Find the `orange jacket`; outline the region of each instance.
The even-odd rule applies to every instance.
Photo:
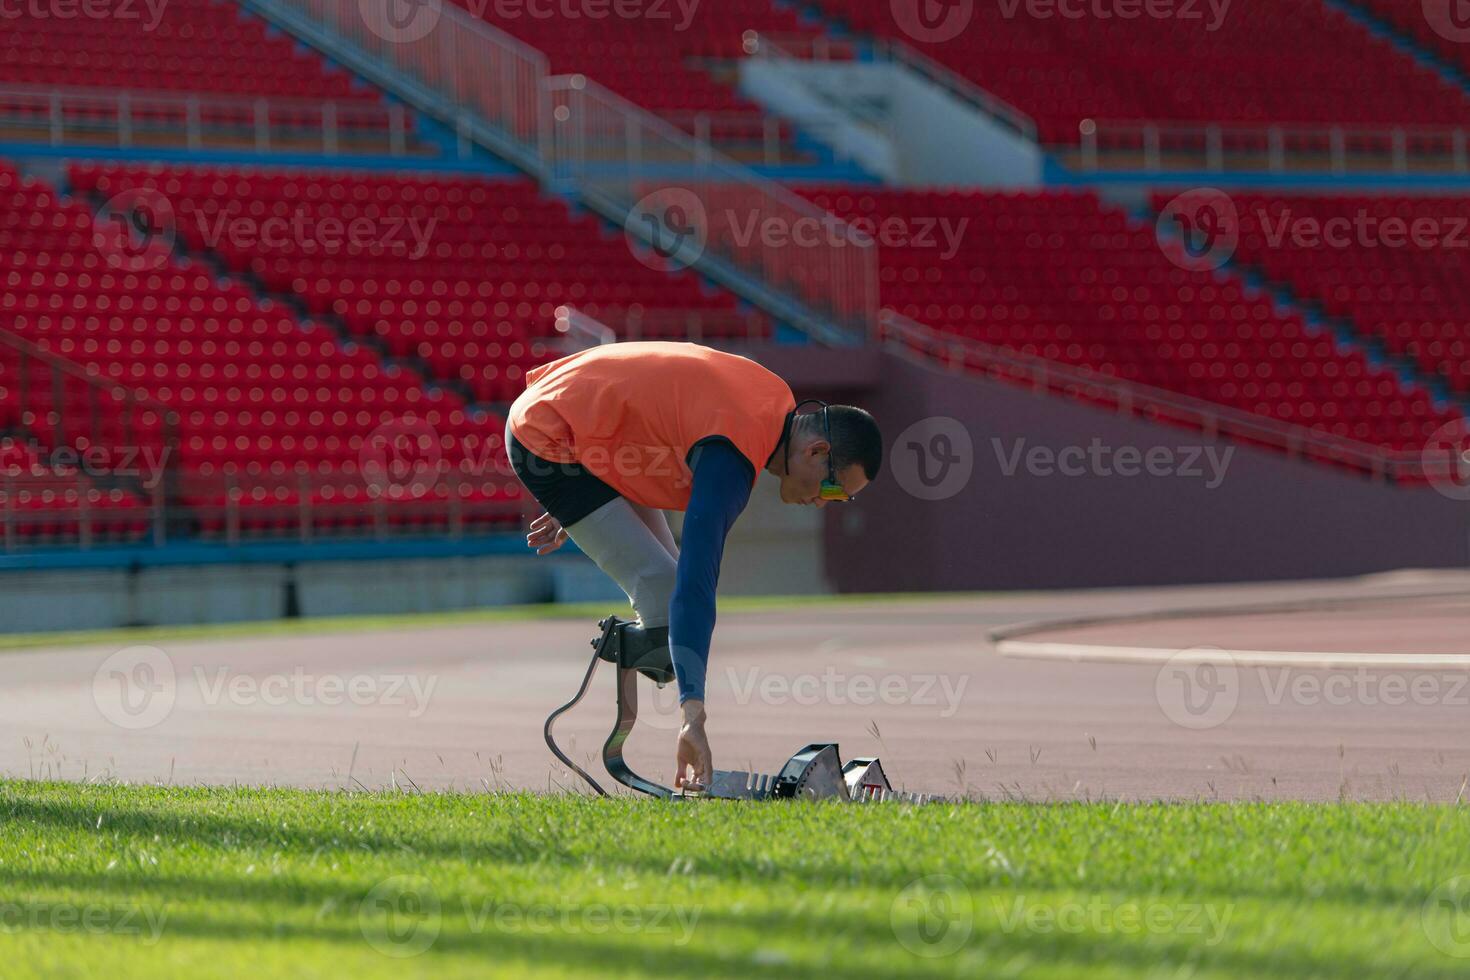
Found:
[[[757,477],[777,445],[795,401],[789,386],[779,377],[750,359],[689,343],[677,342],[627,342],[595,347],[530,370],[527,388],[511,407],[508,423],[516,439],[532,454],[552,462],[576,462],[634,503],[665,510],[686,510],[693,477],[686,458],[697,443],[709,437],[724,436],[749,460]]]

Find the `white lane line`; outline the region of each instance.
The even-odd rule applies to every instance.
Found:
[[[1004,640],[995,648],[1001,656],[1018,659],[1112,662],[1118,663],[1163,664],[1189,652],[1202,662],[1216,658],[1244,666],[1287,666],[1303,668],[1337,668],[1344,667],[1410,669],[1449,667],[1470,669],[1470,652],[1442,654],[1418,653],[1392,654],[1361,652],[1335,652],[1232,650],[1209,647],[1187,648],[1158,648],[1018,640]]]

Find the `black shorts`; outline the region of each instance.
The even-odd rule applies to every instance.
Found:
[[[618,492],[577,463],[557,463],[545,460],[531,453],[507,432],[507,450],[512,469],[527,489],[546,511],[565,527],[571,526],[619,496]]]

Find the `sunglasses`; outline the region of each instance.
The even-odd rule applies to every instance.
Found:
[[[824,500],[846,502],[853,500],[836,477],[831,448],[832,440],[827,403],[816,399],[808,399],[797,405],[793,412],[799,412],[805,404],[820,404],[825,437],[829,447],[827,458],[827,476],[820,482],[819,497]]]

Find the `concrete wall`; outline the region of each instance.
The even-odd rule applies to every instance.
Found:
[[[813,136],[831,147],[839,159],[853,160],[868,171],[890,182],[899,180],[902,171],[898,147],[888,133],[865,123],[828,99],[827,94],[841,92],[842,98],[877,102],[886,99],[891,82],[886,66],[854,64],[834,65],[812,62],[744,59],[740,63],[740,93],[782,117],[795,122]]]
[[[997,188],[1034,188],[1041,185],[1045,158],[1039,146],[1024,139],[914,73],[894,69],[889,130],[898,148],[899,182],[910,186],[939,185]]]
[[[883,386],[872,394],[870,407],[884,428],[888,454],[884,472],[855,505],[827,507],[828,570],[839,591],[1049,588],[1328,577],[1407,567],[1463,567],[1470,563],[1470,504],[1450,500],[1429,488],[1394,488],[1355,474],[1142,421],[1006,384],[955,374],[883,354]],[[918,473],[921,461],[935,480],[942,474],[935,448],[959,458],[939,486],[926,488]],[[1145,464],[1150,452],[1173,461],[1150,475]],[[1225,463],[1222,475],[1213,476],[1208,450]],[[1088,454],[1095,443],[1100,450],[1101,467]],[[941,499],[921,499],[919,494],[954,493]],[[1197,452],[1198,477],[1186,465]],[[1062,459],[1069,476],[1053,457],[1074,446]]]
[[[741,93],[777,114],[798,123],[845,158],[851,158],[890,183],[913,186],[931,185],[1028,188],[1041,186],[1045,159],[1041,149],[914,72],[895,64],[802,62],[747,59],[741,62]]]
[[[584,555],[569,555],[534,559],[498,556],[364,561],[335,561],[40,571],[9,571],[0,576],[0,619],[6,632],[21,632],[109,628],[133,625],[174,625],[272,620],[284,617],[292,607],[300,616],[322,616],[432,612],[519,603],[558,601],[625,601],[620,593]]]

